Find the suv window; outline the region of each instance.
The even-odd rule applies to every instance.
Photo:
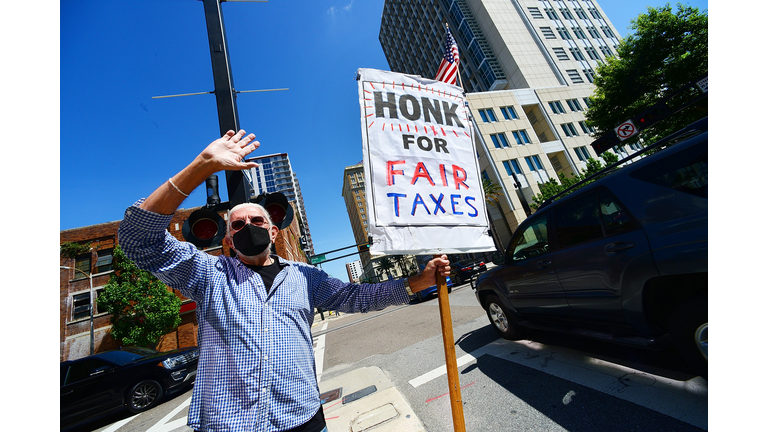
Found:
[[[513,238],[508,249],[508,261],[519,261],[542,255],[548,251],[547,218],[547,214],[545,213],[537,217],[532,217],[530,224]]]
[[[640,180],[694,195],[704,198],[708,197],[708,158],[707,141],[682,151],[672,157],[663,158],[650,165],[636,170],[630,176]]]
[[[557,237],[559,248],[565,248],[583,243],[600,239],[604,237],[628,232],[637,229],[638,225],[610,191],[604,188],[599,189],[568,201],[556,207],[555,212],[555,221]]]
[[[598,201],[597,192],[595,191],[569,201],[557,207],[555,211],[556,229],[559,247],[563,248],[598,239],[603,237],[603,232],[600,221],[600,215],[598,209]]]

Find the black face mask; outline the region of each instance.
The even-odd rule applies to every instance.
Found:
[[[271,241],[268,229],[250,224],[248,224],[233,235],[234,248],[243,255],[251,257],[261,254],[266,248],[270,246]]]

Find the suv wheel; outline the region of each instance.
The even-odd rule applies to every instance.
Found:
[[[128,399],[127,407],[130,412],[135,413],[139,413],[147,410],[155,406],[163,396],[163,389],[159,383],[153,380],[145,380],[138,383],[132,387],[127,395]]]
[[[495,295],[489,295],[485,301],[485,308],[489,319],[494,328],[499,335],[506,339],[513,340],[521,339],[524,333],[523,328],[517,325],[514,316]]]
[[[693,367],[695,372],[706,378],[708,369],[708,319],[707,308],[708,304],[706,296],[700,296],[683,302],[671,313],[669,321],[670,330],[675,346],[680,353]]]

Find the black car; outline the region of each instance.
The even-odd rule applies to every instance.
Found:
[[[68,427],[127,408],[130,412],[137,413],[153,408],[164,395],[176,392],[193,383],[196,375],[199,351],[196,347],[184,348],[161,353],[150,349],[130,347],[95,354],[84,358],[60,363],[60,416],[62,428]]]
[[[487,269],[485,262],[481,260],[465,260],[452,265],[452,274],[456,279],[457,284],[460,285],[468,281],[475,275],[486,271]]]
[[[647,148],[644,153],[657,152],[620,168],[609,167],[591,183],[544,204],[517,228],[507,248],[504,263],[478,277],[476,295],[497,332],[507,339],[521,339],[527,327],[579,335],[616,343],[649,348],[662,348],[671,342],[702,376],[706,376],[708,349],[708,124],[706,118]]]

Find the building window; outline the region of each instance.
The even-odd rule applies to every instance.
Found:
[[[84,278],[91,273],[91,252],[85,254],[79,255],[75,258],[75,269],[81,271],[75,271],[74,278],[75,280]]]
[[[615,37],[611,30],[608,26],[602,26],[601,28],[606,37],[611,38],[615,38]]]
[[[556,28],[556,29],[560,36],[562,40],[570,40],[572,39],[567,29],[560,27]]]
[[[581,99],[585,102],[585,104],[588,108],[592,106],[592,103],[590,98],[586,97]]]
[[[560,9],[561,13],[565,19],[572,20],[574,19],[571,13],[570,12],[567,8],[562,8]]]
[[[582,146],[583,147],[578,147],[574,148],[574,150],[579,160],[585,162],[590,158],[590,156],[586,147]]]
[[[567,136],[569,137],[578,136],[577,132],[575,128],[572,123],[567,123],[565,124],[561,124],[561,127],[566,135]]]
[[[593,83],[595,74],[593,70],[591,68],[587,68],[582,70],[590,83]]]
[[[572,29],[574,33],[578,39],[587,39],[587,37],[586,35],[581,28],[577,27],[573,27]]]
[[[606,57],[612,56],[613,54],[609,47],[607,46],[600,46],[600,49]]]
[[[587,125],[585,121],[579,121],[579,124],[581,128],[585,134],[591,134],[595,132],[595,129],[592,127]]]
[[[104,250],[98,251],[98,258],[96,264],[96,273],[101,273],[111,271],[113,268],[113,249]]]
[[[575,8],[574,11],[579,18],[587,20],[588,18],[586,14],[582,8]]]
[[[550,8],[544,8],[544,10],[547,15],[549,19],[554,20],[559,20],[559,18],[554,9]]]
[[[566,70],[567,73],[574,84],[582,83],[584,82],[579,73],[577,70]]]
[[[519,116],[517,115],[515,110],[513,106],[509,106],[505,107],[501,107],[500,109],[503,115],[506,120],[519,119]]]
[[[569,60],[569,58],[567,54],[563,48],[559,48],[555,47],[557,48],[553,48],[553,50],[557,58],[561,61],[565,61]]]
[[[508,142],[504,133],[501,133],[497,134],[491,134],[490,136],[496,148],[510,147],[509,143]]]
[[[518,145],[521,145],[530,144],[530,141],[528,136],[525,130],[520,130],[518,131],[512,131],[512,133]]]
[[[550,101],[552,102],[548,102],[553,114],[562,114],[566,113],[566,112],[560,102],[561,101]]]
[[[597,52],[594,48],[590,46],[591,47],[585,47],[585,51],[588,55],[590,59],[598,61],[601,60],[598,53]]]
[[[585,61],[585,59],[583,55],[578,48],[570,48],[571,53],[575,60],[578,60]]]
[[[554,33],[550,27],[540,27],[540,29],[545,39],[556,39],[556,37]]]
[[[490,109],[483,109],[479,110],[479,113],[484,123],[485,122],[495,122],[498,120],[495,116],[492,108],[488,108]]]
[[[74,294],[72,297],[72,321],[90,317],[90,292],[84,292],[86,293]]]
[[[528,7],[528,10],[531,15],[533,19],[542,19],[544,18],[539,8],[535,7]]]
[[[566,101],[571,111],[583,111],[582,107],[576,99],[571,99]]]
[[[513,174],[512,168],[509,162],[511,161],[503,161],[502,163],[505,168],[506,171],[509,176],[512,176]]]
[[[595,7],[589,7],[588,10],[594,19],[602,19],[601,15],[600,14]]]
[[[601,39],[601,35],[600,34],[595,27],[591,26],[587,27],[586,28],[586,29],[591,36],[595,39]]]

